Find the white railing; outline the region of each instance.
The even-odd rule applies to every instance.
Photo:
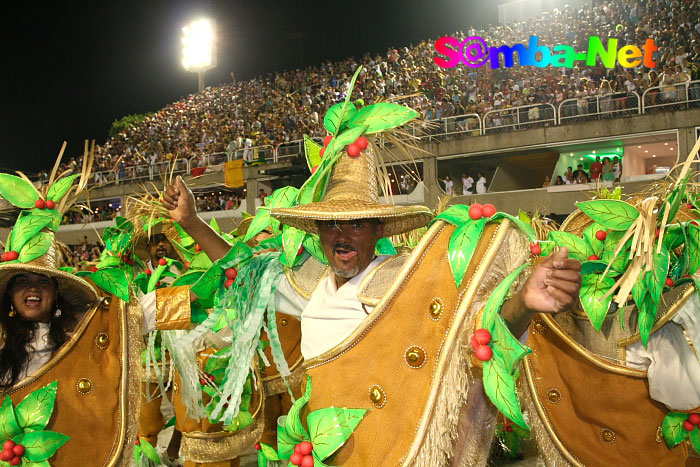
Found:
[[[612,93],[602,96],[598,95],[594,96],[588,96],[563,100],[558,107],[558,119],[560,126],[563,121],[572,120],[580,121],[597,118],[601,116],[621,116],[639,114],[641,113],[640,96],[635,92],[627,92],[623,93]]]
[[[690,81],[689,82],[658,86],[649,88],[642,94],[641,104],[642,114],[650,110],[661,108],[666,108],[666,110],[685,108],[687,104],[700,102],[700,80]]]
[[[555,108],[552,104],[544,103],[540,103],[502,109],[492,110],[484,114],[482,121],[482,134],[486,134],[490,131],[499,131],[518,130],[524,128],[531,128],[549,124],[557,124]]]

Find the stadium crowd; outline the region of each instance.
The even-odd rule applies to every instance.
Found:
[[[365,66],[358,80],[353,99],[360,106],[383,100],[398,100],[416,109],[428,121],[469,114],[485,115],[488,111],[503,109],[503,113],[491,113],[485,122],[486,129],[547,117],[544,104],[558,105],[566,99],[576,99],[564,107],[562,115],[575,119],[593,112],[623,112],[627,106],[637,106],[633,96],[651,87],[661,87],[650,95],[653,103],[670,102],[681,99],[678,84],[700,79],[700,9],[694,0],[610,0],[593,2],[595,6],[542,13],[538,18],[506,25],[491,26],[485,30],[469,29],[451,35],[461,38],[478,34],[490,45],[513,44],[525,41],[535,34],[543,45],[570,44],[577,50],[586,50],[589,36],[619,39],[619,48],[626,44],[642,45],[648,37],[654,38],[659,49],[654,55],[657,65],[655,69],[604,68],[602,64],[591,67],[583,65],[573,69],[521,66],[493,70],[487,65],[477,68],[458,66],[446,70],[433,64],[434,40],[426,40],[414,46],[388,49],[387,54],[348,59],[211,87],[171,104],[107,141],[97,149],[94,183],[102,183],[167,170],[167,163],[205,154],[223,153],[252,162],[286,142],[298,140],[304,135],[324,136],[323,115],[328,107],[345,98],[350,78],[359,63]],[[450,124],[469,131],[476,119],[450,119]],[[72,158],[64,163],[64,169],[79,168],[80,158]],[[700,99],[700,86],[694,84],[688,92],[691,99]],[[505,109],[529,105],[532,109],[516,112]]]

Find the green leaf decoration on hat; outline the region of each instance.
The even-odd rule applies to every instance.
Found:
[[[51,234],[47,232],[40,232],[28,240],[23,246],[19,253],[18,261],[25,263],[31,261],[44,255],[50,247],[53,241]]]
[[[476,221],[467,223],[457,228],[450,238],[448,248],[448,255],[450,266],[458,289],[462,282],[469,263],[485,225],[486,220],[482,218]]]
[[[694,275],[700,268],[700,227],[697,226],[691,223],[686,223],[687,233],[687,239],[686,246],[687,252],[686,256],[688,260],[687,274]]]
[[[100,287],[104,290],[118,297],[128,303],[129,301],[129,287],[126,275],[121,269],[114,267],[110,267],[91,273],[89,277]]]
[[[332,407],[318,409],[309,413],[306,418],[308,429],[303,424],[300,416],[304,411],[311,397],[312,388],[311,378],[307,376],[306,389],[302,397],[296,400],[285,417],[280,417],[278,424],[277,440],[278,450],[274,451],[272,447],[262,443],[258,458],[260,466],[266,466],[268,460],[289,460],[296,446],[303,441],[311,442],[314,466],[325,466],[324,461],[344,445],[367,413],[367,409],[356,409]]]
[[[27,209],[35,207],[36,201],[40,199],[39,191],[28,181],[23,178],[8,174],[0,173],[0,195],[16,207]]]
[[[64,197],[71,187],[73,183],[81,174],[76,174],[69,176],[65,177],[57,181],[49,187],[47,194],[47,199],[50,200],[57,201]]]
[[[315,167],[319,165],[321,161],[321,157],[320,152],[322,146],[314,141],[306,135],[304,135],[304,152],[306,157],[307,165],[310,171]]]
[[[350,89],[344,102],[333,105],[327,111],[324,117],[324,125],[327,131],[332,134],[336,134],[348,125],[349,120],[358,112],[354,104],[348,100],[352,90]],[[362,69],[359,66],[356,75]]]
[[[549,235],[559,248],[567,247],[571,257],[582,262],[587,260],[593,253],[592,248],[581,238],[570,233],[557,231],[552,231]]]
[[[595,200],[576,203],[578,207],[593,220],[611,230],[627,230],[639,216],[639,211],[632,205],[623,201],[615,200]]]
[[[355,113],[348,123],[348,128],[362,127],[366,127],[365,134],[371,134],[376,133],[400,126],[416,118],[420,115],[417,111],[401,105],[392,103],[377,103],[366,107]]]
[[[8,250],[13,251],[21,251],[22,249],[29,240],[35,237],[38,233],[52,222],[51,218],[47,216],[40,216],[30,214],[31,211],[23,211],[20,214],[13,230],[13,235],[10,243],[8,241]]]
[[[22,466],[42,465],[49,466],[48,459],[71,438],[68,436],[45,429],[52,416],[57,388],[57,380],[43,387],[37,389],[28,395],[14,408],[10,397],[6,395],[0,408],[0,440],[10,440],[25,447],[25,453],[22,457]],[[4,465],[10,465],[5,462],[0,462]]]
[[[596,330],[600,330],[611,304],[612,298],[612,293],[609,293],[615,283],[612,278],[595,273],[583,275],[580,296],[582,306],[584,311]]]

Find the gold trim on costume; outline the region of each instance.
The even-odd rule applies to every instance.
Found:
[[[382,289],[379,294],[368,294],[368,289],[378,276],[387,274],[383,274],[387,266],[393,266],[397,261],[401,262],[405,262],[409,254],[405,253],[400,253],[387,259],[375,267],[362,281],[359,285],[357,297],[363,303],[370,306],[377,306],[387,291]],[[387,284],[386,290],[394,282],[395,277],[390,277],[387,281],[383,281]]]
[[[613,363],[608,360],[593,354],[567,334],[549,314],[542,313],[537,316],[568,345],[576,352],[595,365],[608,371],[618,374],[640,378],[647,378],[647,371],[638,370]]]
[[[191,319],[190,294],[189,286],[181,286],[179,287],[167,287],[156,290],[156,330],[180,330],[189,328]]]

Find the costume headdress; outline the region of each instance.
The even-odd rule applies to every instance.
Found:
[[[310,162],[312,175],[299,191],[294,207],[271,207],[271,215],[282,223],[310,233],[318,233],[316,222],[320,220],[330,220],[379,219],[384,225],[384,235],[388,237],[410,231],[425,225],[433,218],[432,212],[425,206],[399,206],[379,202],[379,184],[387,187],[379,165],[377,147],[362,135],[381,133],[402,147],[396,138],[391,137],[392,130],[418,117],[418,112],[397,104],[384,102],[370,105],[359,110],[349,101],[354,83],[362,67],[358,67],[347,94],[346,100],[329,108],[324,119],[324,126],[332,136],[326,137],[324,148],[314,147],[315,143],[307,139],[306,148],[307,154],[318,151],[321,157],[317,164]]]
[[[96,302],[99,298],[93,287],[86,281],[66,271],[59,269],[59,249],[54,236],[61,222],[63,214],[70,209],[87,184],[91,169],[94,151],[94,142],[92,151],[88,152],[88,145],[86,140],[82,170],[80,174],[57,173],[61,158],[65,149],[65,142],[55,164],[48,182],[38,190],[23,173],[17,172],[20,176],[0,173],[0,195],[13,205],[21,209],[14,227],[7,239],[0,269],[0,291],[4,292],[11,278],[18,274],[25,273],[41,274],[54,278],[58,285],[59,294],[75,308],[80,308]],[[78,183],[74,185],[76,178]]]

